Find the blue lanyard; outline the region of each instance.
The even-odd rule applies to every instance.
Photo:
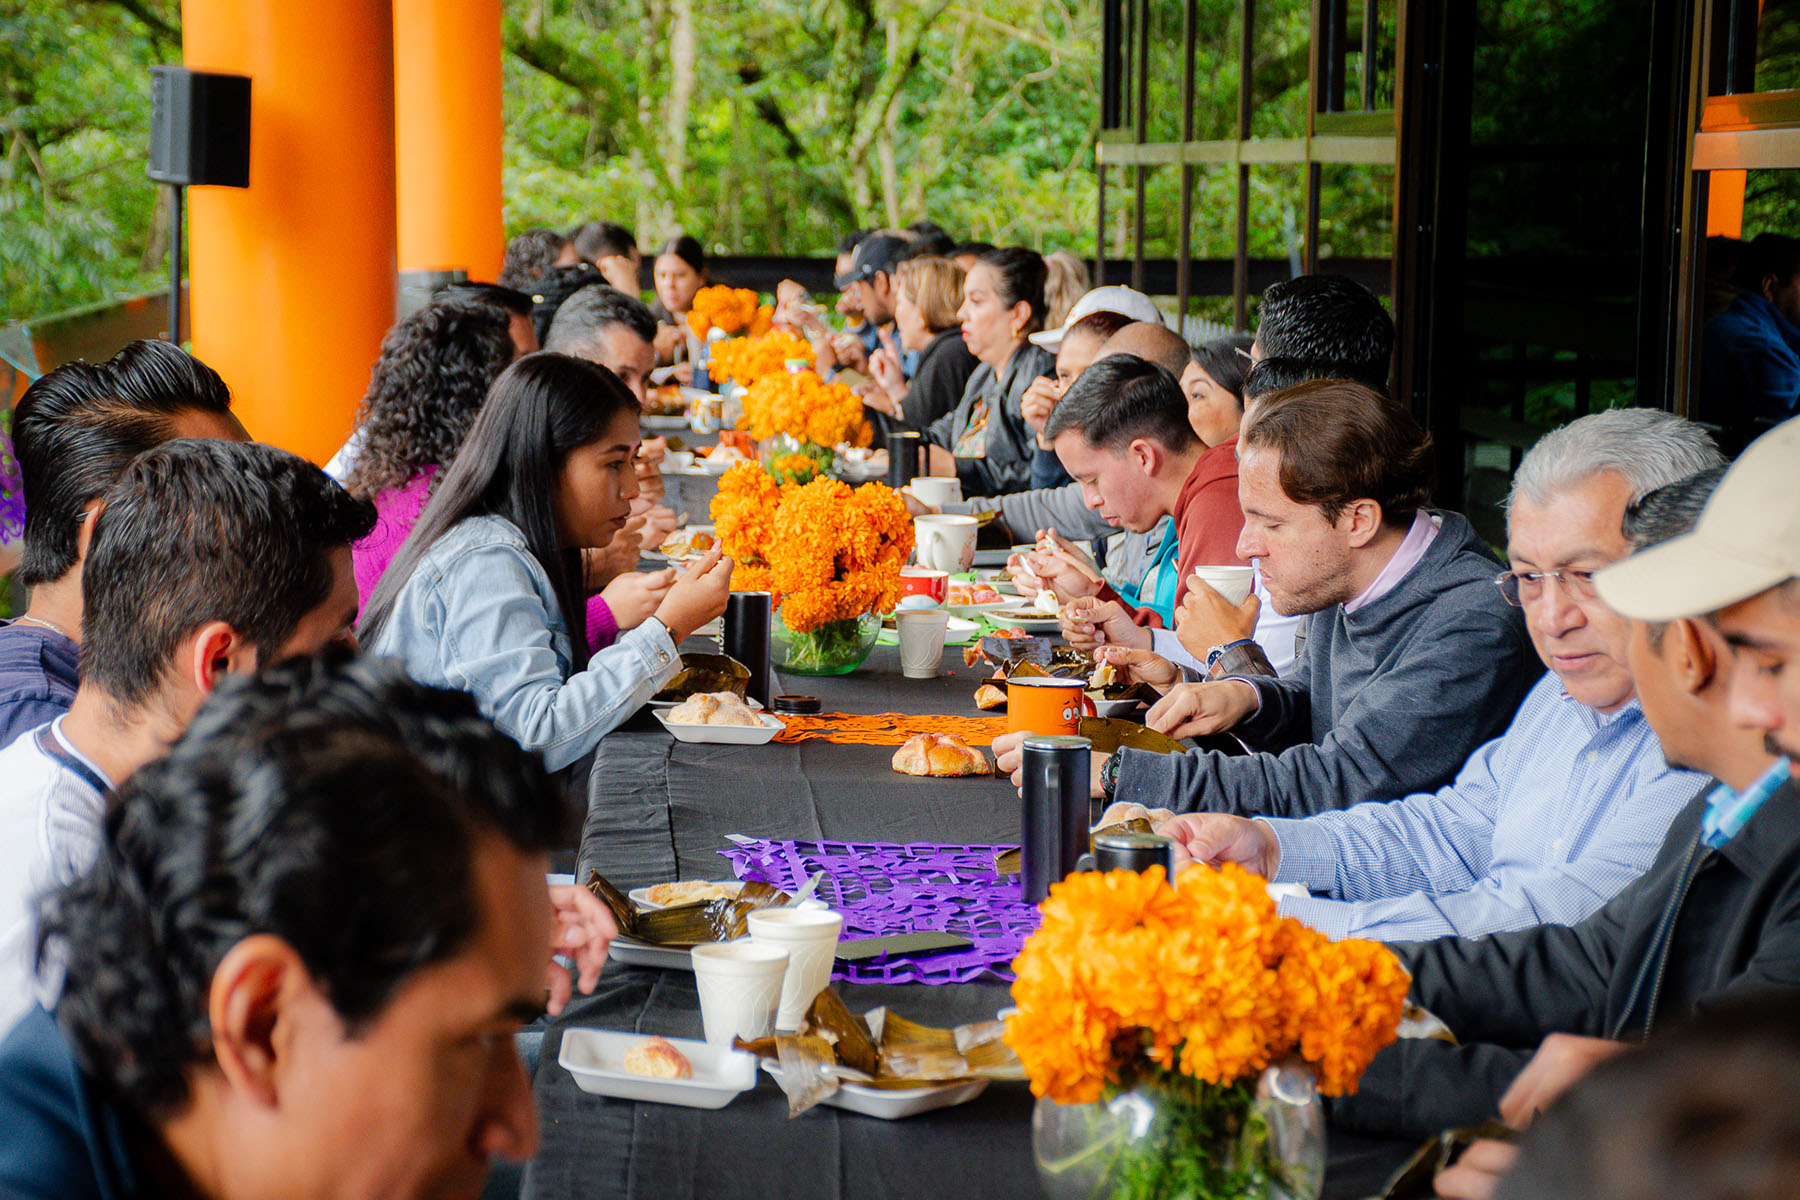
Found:
[[[65,749],[54,735],[49,724],[36,730],[36,741],[40,750],[90,785],[97,795],[104,796],[111,790],[110,784],[93,768]]]
[[[1173,628],[1175,595],[1179,585],[1179,574],[1174,561],[1179,550],[1179,540],[1173,527],[1168,527],[1149,568],[1140,584],[1135,587],[1122,586],[1117,589],[1134,607],[1149,607],[1161,617],[1165,628]]]

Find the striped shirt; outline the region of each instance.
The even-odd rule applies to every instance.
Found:
[[[1397,941],[1453,935],[1471,937],[1547,924],[1572,924],[1596,910],[1649,867],[1675,815],[1709,782],[1702,775],[1669,767],[1636,699],[1606,715],[1570,699],[1554,674],[1547,674],[1530,690],[1506,733],[1478,749],[1451,783],[1437,791],[1295,819],[1267,819],[1281,845],[1281,860],[1273,881],[1304,883],[1315,895],[1281,900],[1280,910],[1331,936]]]

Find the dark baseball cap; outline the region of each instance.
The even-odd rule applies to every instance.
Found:
[[[892,274],[894,266],[906,256],[911,246],[906,240],[892,235],[878,234],[864,239],[858,246],[849,269],[835,278],[836,287],[841,291],[853,283],[868,279],[878,273]]]

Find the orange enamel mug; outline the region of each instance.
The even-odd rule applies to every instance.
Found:
[[[1050,735],[1078,735],[1080,718],[1095,715],[1094,703],[1085,694],[1086,682],[1082,680],[1041,677],[1012,678],[1007,682],[1008,731]]]

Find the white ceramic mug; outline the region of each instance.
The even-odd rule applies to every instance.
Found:
[[[784,1031],[797,1029],[816,996],[829,984],[837,944],[842,931],[843,916],[833,910],[785,907],[756,910],[747,917],[750,944],[784,951],[788,962],[774,1028]]]
[[[920,565],[954,574],[970,570],[973,563],[977,534],[977,523],[975,517],[956,515],[925,515],[915,518],[916,557]]]
[[[929,506],[940,507],[947,503],[960,502],[963,498],[959,479],[954,476],[925,476],[912,478],[907,488],[918,499]]]
[[[1252,589],[1254,578],[1254,568],[1250,566],[1222,565],[1200,565],[1193,568],[1192,576],[1217,590],[1233,606],[1242,604]]]
[[[903,675],[908,678],[926,679],[937,678],[947,635],[948,612],[941,608],[897,611],[895,616]]]
[[[752,1040],[770,1035],[774,1031],[777,1011],[788,966],[788,954],[784,947],[740,939],[731,942],[698,944],[691,951],[706,1043],[730,1047],[735,1036]]]

